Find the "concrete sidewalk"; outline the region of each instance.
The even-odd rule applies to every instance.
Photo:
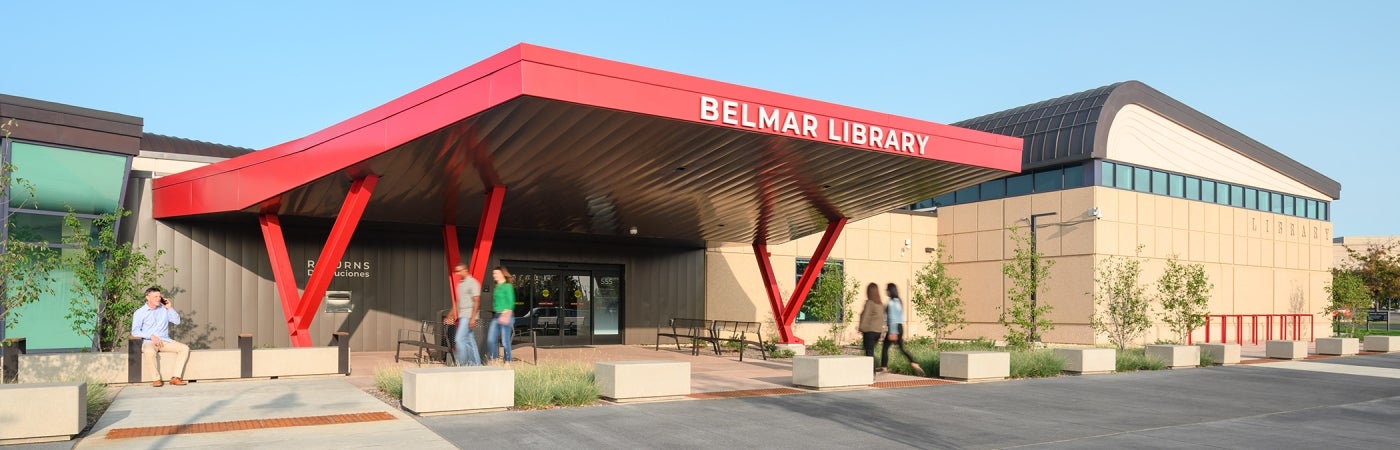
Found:
[[[204,448],[336,448],[365,447],[456,448],[409,415],[393,408],[349,383],[344,377],[282,380],[192,383],[186,386],[167,386],[159,388],[142,385],[125,387],[94,427],[74,448],[83,449]],[[173,433],[161,426],[199,424]],[[116,434],[144,434],[150,436],[117,438]]]
[[[182,387],[126,386],[96,425],[80,441],[6,447],[21,449],[70,449],[220,447],[234,448],[459,447],[692,448],[721,446],[810,447],[1002,448],[1024,446],[1055,448],[1199,447],[1284,448],[1315,447],[1390,448],[1400,435],[1400,353],[1179,370],[899,388],[874,389],[767,396],[697,400],[416,418],[366,393],[376,367],[392,365],[392,353],[356,354],[349,377],[190,383]],[[791,387],[791,361],[716,356],[630,346],[541,350],[541,361],[675,359],[690,361],[695,394]],[[922,379],[881,373],[878,383]]]

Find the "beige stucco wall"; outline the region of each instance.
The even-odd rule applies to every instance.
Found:
[[[1181,262],[1202,263],[1214,286],[1210,309],[1212,314],[1315,314],[1314,325],[1316,336],[1326,336],[1329,328],[1320,313],[1325,306],[1325,288],[1332,262],[1331,223],[1105,187],[1087,187],[1070,190],[940,208],[940,219],[954,225],[939,236],[949,250],[949,272],[962,279],[971,325],[957,336],[998,338],[1003,331],[995,324],[1009,284],[1000,273],[1001,258],[1010,258],[1015,247],[1004,227],[1019,225],[1024,233],[1027,223],[1021,219],[1033,213],[1056,212],[1060,214],[1039,219],[1038,248],[1055,262],[1047,290],[1038,297],[1053,304],[1056,329],[1044,335],[1047,342],[1107,343],[1090,329],[1087,322],[1093,310],[1094,263],[1111,255],[1130,256],[1141,245],[1145,280],[1152,284],[1163,273],[1166,259],[1175,253]],[[1147,343],[1174,338],[1161,324],[1144,338]],[[1087,213],[1090,207],[1098,207],[1102,219],[1091,219]],[[1192,338],[1201,340],[1205,334],[1199,329]],[[1226,332],[1235,333],[1232,321]],[[1147,291],[1155,294],[1155,283]]]
[[[846,274],[864,284],[874,282],[882,287],[887,283],[895,283],[907,302],[911,295],[909,288],[916,271],[930,260],[932,253],[925,250],[937,247],[938,219],[933,214],[897,211],[846,224],[828,258],[843,261]],[[773,318],[752,246],[741,244],[711,243],[706,253],[706,319],[741,320],[773,323]],[[770,260],[784,300],[788,301],[796,283],[796,259],[810,258],[821,239],[821,233],[782,244],[769,246]],[[827,324],[797,324],[793,333],[810,343],[826,334]],[[922,334],[923,326],[914,316],[912,308],[906,304],[906,319],[910,335]],[[859,339],[853,320],[845,335],[845,343]],[[853,305],[854,312],[858,314],[864,301],[863,287]],[[766,339],[773,327],[764,327]]]

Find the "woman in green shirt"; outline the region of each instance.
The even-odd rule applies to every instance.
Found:
[[[504,266],[498,266],[492,269],[492,277],[496,284],[492,291],[493,303],[495,314],[488,330],[487,349],[487,357],[488,363],[497,358],[497,346],[504,346],[504,364],[508,366],[511,359],[511,340],[513,332],[513,312],[515,305],[515,291],[512,283],[514,278]]]

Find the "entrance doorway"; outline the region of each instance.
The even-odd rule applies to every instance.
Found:
[[[622,321],[623,289],[622,266],[531,262],[502,262],[515,274],[516,304],[514,312],[516,329],[531,328],[536,331],[539,346],[573,346],[603,344],[622,344],[620,325]]]

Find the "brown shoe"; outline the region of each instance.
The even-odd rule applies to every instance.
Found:
[[[927,376],[925,372],[918,363],[910,363],[911,367],[915,374],[921,377]]]
[[[156,379],[152,384],[153,387],[162,387],[164,384],[162,380]]]
[[[170,384],[178,386],[183,386],[189,384],[178,377],[172,377],[170,380]]]

